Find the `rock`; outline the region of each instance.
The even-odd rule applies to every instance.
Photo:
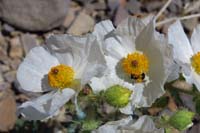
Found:
[[[2,73],[0,73],[0,83],[3,83],[4,81],[4,79]]]
[[[194,1],[191,1],[186,3],[187,6],[185,6],[184,13],[185,14],[192,13],[199,12],[200,5],[200,1],[198,0]]]
[[[66,115],[66,109],[64,107],[60,109],[58,115],[56,115],[52,118],[56,119],[56,121],[61,122],[67,122],[72,121],[72,116],[68,115]]]
[[[6,24],[3,24],[2,30],[3,34],[7,34],[6,35],[8,34],[9,36],[10,33],[15,31],[15,29],[11,26],[10,25],[5,23]]]
[[[66,28],[68,28],[72,23],[75,19],[76,10],[75,12],[74,9],[70,9],[68,12],[68,13],[64,21],[63,26]]]
[[[160,1],[152,1],[150,2],[146,2],[144,5],[144,6],[147,10],[148,12],[157,11],[155,10],[160,10],[165,3],[166,2]]]
[[[88,15],[84,12],[81,12],[77,17],[73,24],[71,26],[68,31],[69,34],[77,35],[81,35],[87,33],[93,29],[95,23],[93,18]]]
[[[68,31],[69,34],[77,35],[81,35],[87,33],[93,29],[95,23],[93,18],[88,15],[84,12],[81,12],[77,17],[73,24],[71,26]]]
[[[12,0],[1,0],[0,3],[0,18],[12,25],[19,28],[30,31],[46,31],[59,26],[61,25],[64,19],[67,12],[68,6],[70,0],[20,0],[16,0],[18,1]]]
[[[113,0],[108,0],[108,5],[111,11],[111,15],[113,13],[115,9],[119,6],[119,1]]]
[[[21,60],[17,58],[12,60],[11,59],[10,65],[13,70],[16,70],[20,64],[21,62]]]
[[[9,52],[9,56],[12,58],[18,58],[16,57],[21,58],[23,56],[23,52],[19,37],[15,37],[11,39],[10,42],[11,48]]]
[[[9,83],[5,82],[0,82],[0,92],[6,89],[9,89],[11,86]]]
[[[198,23],[198,18],[192,18],[190,19],[184,20],[183,23],[184,27],[191,32],[189,33],[191,34],[193,30],[196,26],[197,26],[199,22]]]
[[[8,89],[1,90],[0,93],[0,119],[1,117],[0,122],[0,131],[7,132],[13,128],[15,124],[16,118],[16,105],[15,98],[12,91],[11,90],[7,88]]]
[[[6,50],[0,47],[0,62],[4,62],[3,63],[8,60],[7,54]]]
[[[140,7],[141,9],[141,3],[137,0],[133,0],[129,1],[126,5],[126,8],[128,11],[129,12],[132,14],[140,14],[141,12]]]
[[[6,72],[10,70],[10,67],[7,65],[1,64],[0,67],[0,72],[2,72],[2,73]]]
[[[114,24],[117,25],[123,20],[127,18],[129,15],[127,11],[124,6],[119,6],[117,9],[116,14],[114,20]]]
[[[172,86],[181,90],[188,91],[192,91],[193,87],[192,84],[190,84],[184,81],[178,80],[176,80],[172,85]]]
[[[105,3],[102,1],[101,2],[95,3],[91,3],[90,6],[92,6],[94,10],[106,10],[106,8],[107,8]]]
[[[4,75],[5,80],[10,83],[14,82],[16,78],[16,71],[14,70],[12,71],[6,72]]]
[[[21,42],[23,46],[25,53],[26,55],[30,50],[31,49],[34,47],[38,46],[39,44],[39,43],[36,38],[36,35],[27,34],[23,34],[21,37]]]
[[[7,46],[6,38],[5,40],[4,36],[2,36],[1,32],[0,35],[0,47],[4,48],[6,51],[8,44]]]
[[[175,14],[178,12],[177,6],[173,3],[171,3],[168,8],[169,8],[169,11]]]
[[[184,106],[190,109],[190,110],[195,112],[195,103],[193,101],[193,96],[183,93],[179,93],[179,97],[180,95],[181,100],[184,104]]]
[[[188,130],[187,133],[199,133],[200,131],[200,124],[198,123],[194,125],[191,127],[192,128]]]

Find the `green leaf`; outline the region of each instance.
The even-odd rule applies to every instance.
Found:
[[[85,120],[84,122],[83,120],[82,129],[84,131],[90,131],[96,129],[98,127],[100,127],[98,126],[102,123],[98,120]]]
[[[200,114],[200,98],[195,98],[194,100],[195,104],[195,108],[197,113]]]
[[[170,117],[169,122],[170,125],[176,129],[178,129],[180,131],[184,130],[188,128],[193,124],[192,122],[193,116],[194,118],[194,113],[186,110],[180,110],[178,111]]]
[[[154,103],[152,106],[155,107],[163,108],[166,107],[169,101],[169,97],[163,97],[165,96],[158,98]]]

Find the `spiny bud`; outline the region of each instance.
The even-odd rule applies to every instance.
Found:
[[[96,120],[86,120],[84,121],[83,122],[82,128],[84,131],[88,131],[96,129],[101,123],[100,121]]]
[[[128,103],[131,95],[132,93],[132,91],[128,89],[118,85],[113,85],[115,86],[112,86],[106,90],[104,94],[106,102],[112,106],[122,108],[120,107],[125,107]]]
[[[171,116],[169,120],[169,124],[180,131],[184,130],[188,128],[193,124],[192,122],[193,116],[194,118],[194,113],[186,110],[179,110],[181,111],[177,111],[174,115]]]

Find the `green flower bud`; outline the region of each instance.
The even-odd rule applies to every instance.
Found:
[[[184,130],[188,128],[193,124],[192,122],[193,116],[194,118],[194,113],[186,110],[179,110],[181,111],[177,111],[174,115],[171,116],[169,120],[169,124],[180,131]]]
[[[112,106],[122,108],[120,107],[124,107],[129,103],[129,99],[132,93],[132,91],[128,89],[118,85],[113,85],[115,86],[112,86],[106,90],[104,94],[106,102]]]
[[[98,126],[102,123],[100,121],[94,120],[85,120],[87,121],[83,121],[82,128],[84,131],[88,131],[96,129],[98,127],[100,127]]]

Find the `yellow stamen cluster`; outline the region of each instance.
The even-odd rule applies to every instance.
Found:
[[[196,73],[200,74],[200,52],[198,52],[198,53],[192,56],[191,59],[191,64],[194,69]]]
[[[143,75],[147,73],[149,69],[149,62],[147,57],[143,54],[138,52],[133,52],[135,53],[128,54],[126,58],[123,59],[122,63],[122,67],[125,72],[126,73],[133,76],[133,78],[138,79],[143,79],[141,78],[136,78],[139,77],[143,77]]]
[[[72,67],[61,64],[59,65],[51,68],[51,69],[48,74],[48,78],[49,84],[52,88],[61,89],[63,89],[70,86],[72,83],[73,82],[75,73]]]

